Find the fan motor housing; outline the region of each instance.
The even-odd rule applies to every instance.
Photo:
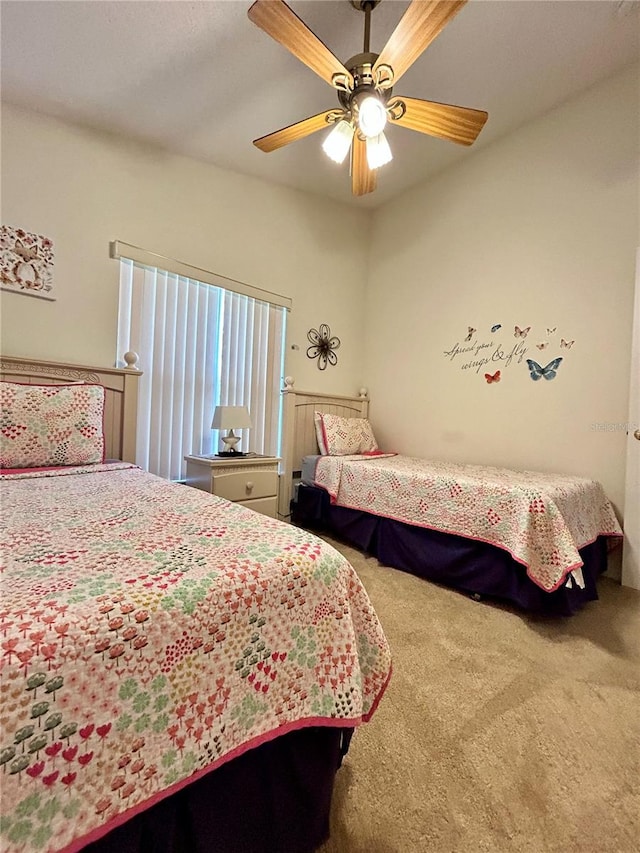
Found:
[[[381,91],[376,88],[373,81],[372,69],[379,55],[372,52],[368,52],[355,55],[345,62],[345,66],[353,76],[354,82],[354,88],[349,93],[338,89],[337,93],[340,103],[345,110],[350,110],[352,102],[354,97],[364,92],[368,92],[382,99],[386,105],[392,93],[392,87]]]

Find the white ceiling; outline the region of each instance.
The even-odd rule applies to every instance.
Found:
[[[132,3],[115,0],[1,0],[2,100],[79,123],[127,135],[236,171],[364,207],[375,207],[475,150],[394,126],[387,132],[395,160],[380,171],[377,192],[359,199],[351,198],[347,162],[340,168],[327,159],[320,147],[324,131],[266,155],[250,144],[254,139],[338,104],[335,91],[251,22],[246,15],[251,0],[141,0]],[[487,110],[490,118],[473,148],[481,147],[640,58],[640,2],[630,0],[471,0],[406,73],[394,93]],[[363,49],[364,16],[344,0],[290,0],[291,7],[342,62]],[[407,6],[406,0],[384,0],[372,14],[371,50],[379,53]]]

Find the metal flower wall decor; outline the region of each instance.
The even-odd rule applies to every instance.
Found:
[[[334,366],[337,364],[337,354],[333,351],[340,347],[340,339],[337,337],[331,337],[330,329],[327,324],[320,324],[318,330],[311,328],[307,334],[307,338],[312,345],[306,349],[308,358],[318,358],[318,367],[321,371],[326,369],[327,364]]]

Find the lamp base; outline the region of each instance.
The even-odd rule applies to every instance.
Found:
[[[240,440],[240,436],[236,436],[233,431],[233,429],[230,429],[228,434],[220,437],[224,445],[224,449],[221,453],[225,455],[242,455],[235,449]]]

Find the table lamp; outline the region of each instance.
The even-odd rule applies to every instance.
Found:
[[[251,428],[252,424],[249,412],[246,406],[216,406],[212,420],[211,429],[224,430],[230,431],[225,435],[220,436],[225,448],[216,456],[226,457],[235,456],[244,456],[245,454],[237,450],[236,446],[242,437],[234,435],[234,429],[244,429]]]

